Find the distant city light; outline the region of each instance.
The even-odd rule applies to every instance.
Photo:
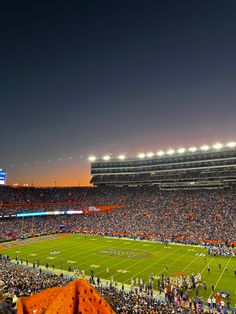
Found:
[[[153,155],[153,152],[148,152],[147,155],[147,157],[153,157],[154,153]]]
[[[88,157],[88,160],[92,162],[94,162],[96,159],[96,157],[92,155]]]
[[[138,156],[139,158],[143,159],[145,156],[145,154],[143,153],[139,153]]]
[[[110,160],[110,156],[108,155],[106,155],[102,158],[107,161]]]
[[[181,148],[176,151],[179,153],[183,153],[187,150],[185,148]]]
[[[125,155],[122,154],[117,157],[121,160],[124,160],[125,159]]]
[[[203,145],[199,148],[202,148],[200,149],[206,151],[209,150],[210,147],[207,145]]]
[[[236,147],[236,142],[228,142],[227,145],[227,147],[234,148],[232,147]]]
[[[190,152],[194,152],[198,149],[195,147],[190,147],[189,150]]]
[[[213,145],[213,148],[216,149],[220,149],[224,146],[220,143],[217,143]]]
[[[164,155],[164,151],[158,151],[157,154],[159,156],[163,156]]]
[[[176,152],[172,149],[169,149],[167,152],[168,155],[171,155],[175,153]]]

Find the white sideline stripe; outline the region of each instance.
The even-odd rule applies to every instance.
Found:
[[[113,239],[125,240],[125,241],[129,240],[127,241],[133,241],[146,242],[154,244],[165,244],[162,241],[158,240],[139,239],[134,239],[136,240],[129,238],[122,237],[120,238],[116,238],[114,237]],[[173,242],[168,242],[168,245],[180,246],[184,246],[188,247],[187,246],[199,248],[204,248],[206,247],[202,244],[197,244],[199,245],[193,244],[188,244]],[[111,237],[108,236],[104,236],[104,238],[106,238],[110,239]]]

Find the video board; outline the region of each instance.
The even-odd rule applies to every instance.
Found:
[[[0,169],[0,185],[5,185],[6,181],[6,172],[4,170]]]

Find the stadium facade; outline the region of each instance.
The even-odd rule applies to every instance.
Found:
[[[95,186],[107,185],[118,186],[153,185],[158,185],[160,189],[176,189],[223,188],[236,186],[236,144],[234,143],[226,145],[216,144],[211,148],[205,145],[200,149],[193,147],[187,150],[179,149],[176,153],[173,149],[166,152],[160,152],[155,155],[151,153],[147,154],[141,154],[136,158],[126,158],[123,155],[116,159],[110,159],[108,155],[101,159],[96,160],[95,157],[91,158],[91,172],[92,178],[90,182]]]

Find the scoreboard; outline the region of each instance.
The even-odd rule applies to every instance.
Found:
[[[0,169],[0,185],[5,185],[6,179],[6,172],[2,169]]]

